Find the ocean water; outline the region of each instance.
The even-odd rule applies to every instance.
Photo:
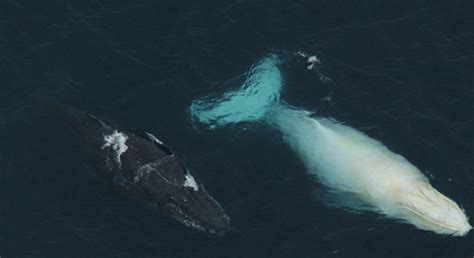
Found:
[[[321,61],[316,70],[308,70],[305,62],[292,62],[285,66],[285,85],[281,98],[292,105],[337,118],[379,140],[408,159],[428,175],[433,186],[460,204],[470,216],[474,216],[474,16],[474,3],[470,1],[324,1],[320,0],[230,1],[116,1],[104,0],[66,1],[57,0],[29,1],[4,0],[0,5],[0,256],[5,257],[283,257],[474,257],[474,233],[460,238],[436,235],[372,214],[355,214],[325,206],[315,196],[316,184],[310,180],[301,161],[282,141],[278,133],[263,124],[242,124],[209,131],[192,122],[187,111],[193,100],[237,87],[242,83],[250,66],[264,56],[272,52],[303,53],[317,56]],[[98,114],[130,128],[145,129],[157,135],[176,153],[185,160],[230,216],[233,230],[222,238],[193,231],[101,183],[93,174],[93,169],[62,121],[55,119],[45,103],[58,102]]]

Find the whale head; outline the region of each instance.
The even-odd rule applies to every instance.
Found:
[[[187,226],[198,230],[205,231],[218,236],[224,236],[230,229],[230,219],[216,200],[205,190],[203,185],[197,182],[187,170],[185,170],[185,174],[184,181],[170,189],[174,193],[169,195],[165,203],[161,205],[164,212]]]
[[[222,236],[230,230],[230,219],[220,205],[206,190],[203,184],[193,177],[187,168],[186,169],[182,163],[170,156],[170,158],[159,160],[155,162],[146,164],[139,169],[134,181],[134,187],[142,192],[146,192],[148,202],[159,208],[164,213],[191,228],[220,236]]]
[[[420,229],[431,231],[441,234],[456,236],[465,236],[472,228],[464,212],[456,203],[442,194],[431,186],[426,178],[425,180],[410,180],[397,189],[394,201],[397,204],[384,211],[387,215],[401,219],[411,224]]]

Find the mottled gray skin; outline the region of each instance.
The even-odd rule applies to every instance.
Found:
[[[152,135],[144,132],[143,133],[127,132],[110,123],[106,123],[91,114],[73,109],[68,109],[67,114],[80,140],[89,156],[97,166],[97,174],[107,182],[116,186],[138,199],[158,208],[165,214],[181,222],[187,226],[195,229],[209,232],[216,235],[223,236],[230,228],[229,218],[216,200],[210,196],[201,183],[192,177],[185,165],[165,146]],[[125,143],[127,147],[118,160],[117,151],[110,146],[106,146],[105,137],[114,133],[118,132],[127,138]],[[191,178],[196,184],[191,186],[185,183]]]

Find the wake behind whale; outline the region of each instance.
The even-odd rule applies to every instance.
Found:
[[[340,203],[351,209],[375,211],[390,218],[409,223],[420,229],[427,230],[440,234],[459,236],[465,235],[472,229],[463,210],[454,202],[433,188],[420,170],[403,157],[391,151],[380,142],[351,127],[332,119],[320,117],[311,117],[311,113],[280,102],[280,92],[283,82],[281,74],[277,66],[281,61],[277,55],[269,55],[252,67],[243,86],[236,90],[224,93],[223,97],[215,99],[209,98],[194,101],[189,110],[192,118],[213,128],[220,126],[242,122],[261,121],[271,125],[280,131],[286,143],[295,151],[305,164],[310,174],[323,184],[336,196],[353,196]]]

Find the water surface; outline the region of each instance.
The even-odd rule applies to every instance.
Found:
[[[73,1],[49,0],[36,2],[8,0],[0,3],[0,116],[0,206],[0,256],[127,256],[198,257],[471,257],[474,253],[474,238],[472,233],[463,238],[440,236],[370,214],[353,214],[327,207],[314,198],[315,185],[309,179],[301,162],[272,129],[260,124],[241,124],[234,127],[212,131],[195,128],[186,111],[194,99],[240,86],[250,65],[272,51],[305,52],[317,56],[321,61],[318,72],[308,70],[303,62],[285,67],[286,85],[281,97],[293,105],[332,116],[361,130],[402,154],[430,177],[433,186],[460,204],[468,215],[474,216],[474,18],[472,1],[245,1],[113,1],[101,0]],[[193,231],[115,192],[91,175],[93,170],[61,122],[51,116],[44,104],[55,100],[116,120],[126,127],[145,129],[157,135],[190,165],[231,217],[234,231],[222,239]],[[323,84],[320,75],[331,78],[332,82]]]

